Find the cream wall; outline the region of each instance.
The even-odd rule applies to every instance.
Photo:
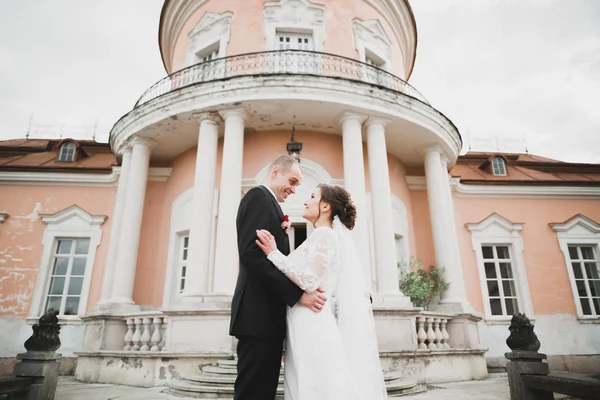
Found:
[[[228,12],[234,12],[230,40],[227,46],[227,56],[232,55],[263,51],[267,51],[263,28],[263,0],[209,0],[195,11],[184,25],[174,47],[172,60],[171,71],[176,71],[185,67],[189,41],[189,34],[207,11],[219,13]],[[387,21],[374,9],[364,1],[356,0],[322,0],[314,3],[326,5],[326,37],[323,52],[336,54],[351,58],[358,59],[358,53],[354,44],[354,36],[352,28],[352,20],[357,17],[363,20],[379,19],[392,43],[392,60],[393,68],[392,72],[404,78],[403,59],[399,45]]]

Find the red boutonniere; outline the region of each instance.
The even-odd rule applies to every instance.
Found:
[[[281,226],[283,230],[287,230],[291,224],[290,224],[289,220],[289,216],[287,215],[283,215],[282,221],[283,221]]]

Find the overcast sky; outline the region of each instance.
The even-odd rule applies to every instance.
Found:
[[[412,0],[419,36],[416,65],[410,81],[432,104],[454,122],[462,134],[467,152],[470,143],[473,150],[504,150],[523,151],[527,145],[530,153],[567,161],[600,162],[600,0]],[[114,122],[131,109],[138,97],[150,86],[165,75],[157,45],[158,21],[162,0],[0,0],[0,139],[24,137],[33,115],[33,132],[47,137],[50,129],[57,136],[62,126],[65,132],[93,132],[92,126],[98,121],[97,140],[105,141]]]

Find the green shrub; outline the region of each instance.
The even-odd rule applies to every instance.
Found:
[[[449,283],[444,280],[444,268],[439,268],[433,265],[428,268],[423,268],[420,260],[412,258],[409,263],[398,263],[399,275],[399,287],[402,292],[411,299],[411,301],[415,307],[422,307],[426,310],[428,310],[433,301],[445,290],[449,287]]]

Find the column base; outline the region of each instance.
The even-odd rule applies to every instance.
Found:
[[[451,299],[442,299],[439,303],[432,307],[432,310],[439,312],[445,313],[460,314],[477,314],[471,304],[464,300],[453,298]]]
[[[108,302],[104,303],[99,303],[94,306],[85,316],[110,315],[126,315],[128,314],[139,313],[142,309],[137,305],[133,303]]]
[[[372,295],[372,302],[373,306],[379,308],[401,309],[406,310],[413,309],[414,307],[409,297],[401,293],[380,293]]]
[[[184,295],[172,302],[168,309],[172,311],[188,311],[211,310],[229,309],[231,305],[232,296],[218,293],[204,293],[206,294]]]

